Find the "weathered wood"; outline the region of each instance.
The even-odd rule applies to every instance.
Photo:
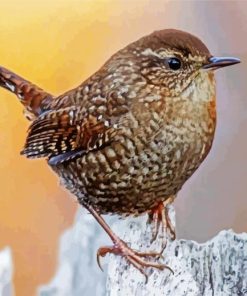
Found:
[[[131,266],[127,266],[124,260],[112,256],[110,262],[108,270],[107,295],[112,296],[132,295],[165,296],[180,296],[184,295],[195,296],[204,295],[206,296],[247,295],[247,233],[236,234],[231,230],[226,231],[222,231],[215,237],[211,240],[203,244],[198,243],[193,241],[183,240],[168,241],[167,247],[164,252],[164,262],[170,266],[174,271],[174,275],[170,274],[167,270],[162,272],[155,270],[150,270],[149,282],[145,285],[145,280],[141,274]],[[130,224],[126,221],[126,227],[118,225],[117,226],[123,239],[131,241],[131,246],[137,249],[148,249],[159,250],[160,240],[150,246],[150,226],[146,227],[145,219],[140,218]]]
[[[183,240],[168,241],[167,247],[163,254],[165,263],[173,269],[174,276],[168,270],[162,271],[147,269],[149,280],[145,285],[145,278],[134,268],[126,263],[124,259],[112,255],[103,260],[109,263],[103,274],[98,268],[95,256],[97,248],[101,245],[110,242],[91,216],[80,211],[73,227],[64,234],[61,242],[58,272],[50,284],[41,288],[39,295],[46,296],[57,295],[61,296],[66,295],[79,296],[83,295],[110,296],[147,296],[157,295],[166,296],[180,296],[184,295],[199,296],[247,295],[247,234],[236,234],[231,230],[221,232],[213,239],[203,244],[199,244],[193,241]],[[138,218],[118,219],[111,217],[107,221],[112,225],[114,230],[126,241],[130,243],[132,247],[138,250],[152,250],[159,251],[163,240],[160,232],[157,241],[150,245],[151,231],[151,226],[147,224],[147,215]],[[168,212],[174,224],[174,211],[172,206]]]
[[[13,271],[12,260],[11,253],[10,249],[6,247],[6,248],[0,251],[0,296],[9,296],[13,295],[12,277]]]

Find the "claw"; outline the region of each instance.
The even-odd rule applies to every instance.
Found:
[[[99,253],[100,248],[97,252],[97,263],[102,272],[104,272],[103,268],[101,264],[100,258],[104,256]]]
[[[105,257],[107,254],[107,253],[111,252],[114,253],[115,246],[103,246],[105,247],[100,247],[97,252],[97,263],[99,267],[102,271],[104,271],[102,266],[101,263],[100,259],[101,257]],[[112,251],[109,251],[110,250]]]
[[[103,270],[100,261],[100,257],[104,257],[106,254],[110,253],[124,257],[127,261],[140,271],[145,277],[145,279],[146,284],[148,280],[148,276],[143,268],[148,267],[156,268],[160,270],[164,270],[166,268],[172,272],[173,274],[173,270],[168,266],[167,265],[154,262],[151,262],[143,260],[142,258],[147,257],[156,257],[161,258],[164,248],[163,248],[161,252],[157,253],[158,252],[139,252],[128,247],[126,243],[119,239],[116,239],[113,246],[107,246],[99,248],[98,252],[97,253],[97,262],[102,271]]]
[[[166,241],[162,248],[158,256],[158,259],[164,259],[163,253],[166,247],[167,243]]]

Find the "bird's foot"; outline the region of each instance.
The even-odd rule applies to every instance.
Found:
[[[97,256],[97,261],[99,266],[103,271],[100,261],[100,257],[105,257],[108,253],[121,256],[125,258],[127,262],[131,264],[141,272],[145,277],[147,283],[148,277],[148,276],[146,272],[145,273],[145,268],[149,267],[156,268],[160,270],[168,269],[169,271],[173,273],[173,270],[168,266],[164,264],[156,263],[158,262],[147,261],[143,259],[149,257],[158,258],[162,257],[162,254],[164,249],[163,248],[161,252],[139,252],[130,248],[125,242],[120,239],[116,239],[114,242],[113,246],[105,246],[98,249]]]
[[[104,220],[100,214],[91,206],[86,204],[85,206],[98,222],[104,229],[111,239],[113,243],[113,246],[105,246],[98,249],[97,256],[97,261],[100,268],[102,269],[100,262],[100,257],[104,257],[109,253],[121,256],[125,258],[127,262],[131,264],[139,270],[145,277],[147,283],[148,277],[145,271],[145,268],[150,267],[156,268],[160,270],[164,270],[165,268],[169,270],[173,273],[172,269],[168,266],[164,264],[156,263],[158,262],[147,261],[142,258],[150,257],[154,257],[161,258],[164,248],[159,253],[155,252],[139,252],[132,249],[113,232],[109,226]]]
[[[167,233],[168,230],[173,241],[176,237],[175,229],[170,219],[167,206],[173,202],[174,198],[175,197],[170,197],[169,199],[164,202],[160,202],[155,208],[153,208],[149,214],[149,223],[154,222],[154,230],[153,228],[151,243],[155,241],[157,238],[159,231],[160,227],[162,227],[162,232],[165,237]],[[164,248],[166,244],[166,240],[164,246]]]

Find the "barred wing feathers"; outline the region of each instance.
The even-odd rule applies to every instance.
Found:
[[[62,109],[48,112],[42,115],[32,123],[29,129],[27,139],[24,148],[21,153],[22,154],[29,158],[38,158],[45,157],[49,159],[49,163],[54,165],[71,159],[93,150],[97,150],[109,143],[116,133],[116,130],[111,126],[110,121],[99,119],[89,114],[84,114],[78,110],[78,107],[70,107]]]

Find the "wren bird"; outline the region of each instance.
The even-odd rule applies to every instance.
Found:
[[[59,96],[53,96],[8,70],[0,66],[0,86],[16,94],[25,109],[25,115],[31,121],[25,145],[21,153],[29,158],[46,158],[50,167],[60,178],[62,183],[95,218],[109,235],[113,243],[112,247],[103,247],[98,250],[98,257],[111,253],[123,256],[145,275],[145,267],[152,267],[161,269],[168,267],[144,257],[157,256],[157,253],[142,253],[133,250],[114,233],[100,215],[109,213],[126,216],[131,215],[139,215],[146,212],[159,224],[164,217],[161,213],[166,202],[172,201],[187,179],[191,176],[204,160],[211,148],[214,136],[216,123],[215,85],[214,70],[241,62],[238,58],[212,56],[207,48],[197,37],[179,30],[168,29],[155,32],[132,43],[112,56],[98,71],[77,87]]]

